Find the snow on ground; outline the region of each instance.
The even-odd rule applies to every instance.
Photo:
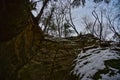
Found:
[[[81,52],[78,56],[76,60],[74,61],[76,61],[74,69],[72,71],[73,74],[79,76],[80,80],[93,80],[92,78],[95,74],[97,72],[100,70],[103,70],[106,66],[104,65],[104,61],[114,59],[120,59],[120,57],[117,53],[116,55],[116,52],[109,49],[101,50],[103,49],[97,48],[93,48],[95,49],[91,49],[87,51],[86,52],[86,53]],[[102,79],[103,80],[118,80],[116,79],[112,79],[118,76],[120,76],[120,74],[114,75],[116,76],[108,77],[109,72],[108,74],[103,74],[101,75]],[[112,68],[110,68],[116,71],[118,71]],[[119,78],[120,80],[120,77],[118,77]]]

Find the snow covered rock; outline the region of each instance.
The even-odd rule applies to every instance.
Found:
[[[78,56],[77,59],[75,59],[74,69],[71,71],[74,75],[78,76],[80,80],[100,80],[98,79],[103,80],[120,80],[120,65],[118,64],[116,65],[116,64],[114,65],[117,66],[117,68],[114,68],[109,65],[112,65],[112,62],[115,63],[115,62],[112,61],[115,61],[115,60],[119,62],[118,63],[120,63],[120,52],[119,52],[112,50],[108,49],[94,48],[95,49],[90,49],[86,51],[86,53],[81,52]]]

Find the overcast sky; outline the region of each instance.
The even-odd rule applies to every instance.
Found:
[[[82,17],[87,16],[91,19],[89,20],[94,20],[94,17],[92,16],[92,12],[96,6],[97,8],[98,12],[101,8],[106,9],[111,7],[112,6],[111,2],[110,4],[107,4],[103,2],[98,3],[94,3],[93,0],[87,0],[84,7],[82,6],[81,6],[77,8],[72,9],[72,15],[73,21],[79,33],[80,32],[84,32],[84,26],[82,21]],[[42,4],[40,3],[37,4],[37,9],[38,11],[37,12],[33,11],[33,14],[36,16],[39,12],[41,8]],[[111,0],[114,1],[116,0]],[[105,18],[104,19],[105,21]]]

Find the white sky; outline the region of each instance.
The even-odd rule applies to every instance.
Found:
[[[107,5],[107,4],[103,2],[99,3],[95,3],[91,0],[87,0],[89,1],[86,1],[86,3],[84,7],[80,6],[79,8],[73,9],[72,14],[73,20],[78,30],[79,31],[83,31],[84,30],[84,26],[82,22],[82,17],[87,16],[92,20],[94,20],[94,17],[92,15],[92,11],[93,11],[95,7],[97,7],[98,11],[101,7],[106,9],[109,5]]]
[[[110,3],[109,5],[103,2],[98,3],[94,3],[93,0],[87,0],[84,7],[81,6],[77,8],[72,9],[72,15],[73,21],[79,33],[80,32],[85,32],[84,29],[85,29],[83,24],[82,21],[82,17],[87,16],[92,20],[94,20],[94,17],[92,16],[92,12],[96,6],[98,11],[100,8],[104,8],[105,9],[112,6],[111,5]],[[33,11],[32,11],[35,16],[39,13],[40,9],[41,9],[42,3],[39,2],[37,5],[37,9],[38,11],[37,12]],[[113,1],[115,0],[111,0]]]
[[[76,26],[78,31],[81,32],[79,31],[83,31],[83,25],[81,25],[82,23],[81,24],[81,19],[82,17],[88,15],[86,16],[92,16],[91,12],[93,11],[94,7],[99,5],[101,3],[94,3],[93,0],[90,0],[86,1],[86,2],[84,7],[81,6],[77,8],[72,9],[72,15],[73,21]],[[37,16],[37,15],[39,12],[41,8],[42,4],[42,3],[39,2],[37,5],[37,13],[36,11],[32,11],[35,16]],[[105,6],[105,4],[102,4],[102,6]],[[91,17],[91,18],[92,18],[93,17]]]

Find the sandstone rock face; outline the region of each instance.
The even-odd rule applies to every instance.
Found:
[[[36,25],[33,22],[31,18],[30,12],[28,11],[29,5],[29,0],[1,0],[0,3],[0,80],[14,80],[16,76],[14,75],[17,75],[17,71],[33,57],[31,56],[34,56],[36,52],[38,44],[40,43],[43,38],[42,36],[42,32],[40,28]]]

